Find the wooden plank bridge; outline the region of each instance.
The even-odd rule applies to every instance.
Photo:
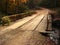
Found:
[[[39,13],[29,17],[23,18],[25,19],[19,20],[21,21],[14,24],[13,25],[8,27],[3,30],[0,31],[0,45],[38,45],[37,41],[38,43],[39,41],[39,45],[43,45],[44,41],[45,41],[46,37],[45,37],[38,33],[41,33],[39,32],[44,33],[51,33],[52,29],[52,22],[51,15],[48,14],[48,12],[43,13],[45,14],[41,14]],[[40,41],[37,40],[38,38]],[[36,36],[36,39],[35,38]],[[43,41],[42,42],[42,40],[43,40]]]

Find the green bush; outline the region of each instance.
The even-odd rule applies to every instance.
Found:
[[[11,21],[9,17],[8,16],[4,16],[3,18],[2,16],[2,22],[1,20],[2,24],[3,25],[9,25]]]

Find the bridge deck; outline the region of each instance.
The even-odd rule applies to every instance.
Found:
[[[0,34],[0,45],[43,45],[46,40],[46,37],[41,35],[40,32],[48,32],[46,31],[47,27],[47,23],[48,25],[47,21],[47,17],[48,17],[47,13],[45,13],[40,15],[39,15],[34,18],[26,23],[25,23],[17,28],[12,30],[7,29],[9,30],[8,31],[4,30],[6,31],[1,31]],[[19,24],[18,23],[18,25],[19,25]],[[14,25],[13,26],[14,28]],[[12,28],[12,27],[11,26],[11,28]],[[2,32],[2,33],[1,34],[1,32]]]

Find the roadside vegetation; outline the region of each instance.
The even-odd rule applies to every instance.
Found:
[[[30,11],[28,12],[18,14],[10,15],[11,16],[6,15],[1,17],[0,20],[0,25],[1,23],[4,27],[4,25],[8,25],[12,22],[16,22],[15,21],[23,18],[28,16],[32,16],[31,15],[36,13],[37,12]]]

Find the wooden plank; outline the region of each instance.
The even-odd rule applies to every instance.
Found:
[[[48,26],[47,31],[52,31],[52,20],[51,15],[48,15]]]
[[[48,28],[49,31],[53,30],[52,29],[52,25],[53,24],[49,23]]]
[[[46,14],[43,20],[42,20],[35,30],[39,32],[45,32],[47,27],[47,16]]]

